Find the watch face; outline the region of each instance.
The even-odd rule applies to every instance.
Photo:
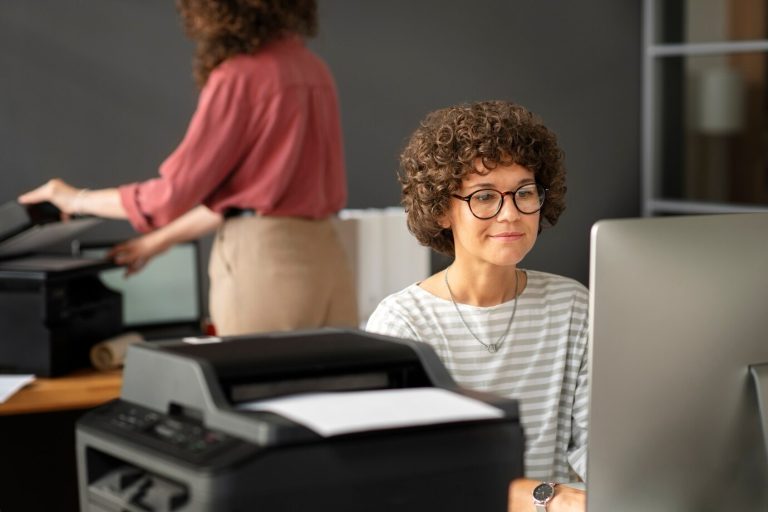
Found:
[[[533,498],[537,501],[543,503],[552,498],[554,494],[554,490],[553,486],[547,483],[542,483],[537,486],[533,491]]]

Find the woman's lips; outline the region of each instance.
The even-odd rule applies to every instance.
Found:
[[[491,235],[492,238],[502,241],[513,241],[518,240],[524,236],[523,233],[517,232],[502,232],[495,234]]]

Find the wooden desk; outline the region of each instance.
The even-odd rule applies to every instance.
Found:
[[[0,415],[6,415],[48,412],[77,409],[88,409],[119,397],[122,383],[122,370],[114,370],[103,372],[92,370],[82,370],[66,376],[54,378],[41,378],[37,379],[13,395],[5,402],[0,405]]]
[[[66,376],[54,378],[39,378],[12,396],[0,406],[0,453],[4,462],[0,466],[0,508],[3,512],[49,510],[60,512],[79,512],[75,435],[76,423],[80,416],[92,408],[119,397],[122,383],[122,374],[120,370],[101,372],[93,370],[82,370]]]

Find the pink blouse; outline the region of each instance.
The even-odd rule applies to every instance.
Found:
[[[200,94],[198,105],[181,145],[160,165],[160,177],[119,187],[120,197],[135,230],[145,232],[163,226],[201,203],[220,214],[230,207],[254,209],[264,215],[320,219],[337,212],[345,206],[347,194],[339,109],[333,78],[323,61],[307,49],[299,37],[291,37],[268,44],[255,54],[235,56],[220,64],[211,74]]]

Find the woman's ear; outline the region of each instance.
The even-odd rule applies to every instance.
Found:
[[[451,223],[447,212],[440,217],[438,219],[438,224],[441,228],[446,229],[450,229],[451,227]]]

